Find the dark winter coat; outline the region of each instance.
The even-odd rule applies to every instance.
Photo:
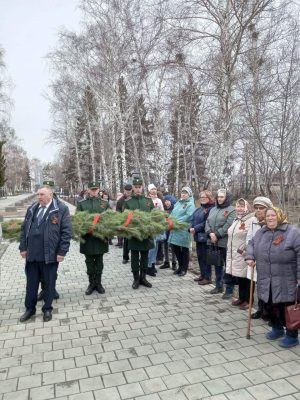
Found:
[[[68,207],[57,199],[53,198],[46,215],[44,223],[43,222],[44,250],[45,264],[57,262],[57,255],[65,256],[69,250],[70,242],[72,234],[72,229],[70,215]],[[35,203],[29,207],[26,213],[24,221],[21,226],[20,243],[19,248],[20,252],[28,251],[28,238],[33,219],[36,214],[39,207],[39,203]]]
[[[123,212],[124,210],[124,204],[126,200],[127,197],[124,195],[117,201],[116,206],[116,211],[119,212]]]
[[[144,196],[144,195],[137,196],[133,194],[130,198],[126,199],[124,205],[124,209],[131,210],[139,210],[147,212],[151,212],[152,209],[154,209],[154,205],[152,199]],[[154,247],[154,243],[153,239],[146,239],[141,241],[135,238],[130,238],[132,239],[128,239],[128,244],[129,250],[145,251],[150,249]]]
[[[219,204],[212,208],[206,221],[205,231],[208,235],[211,233],[215,233],[218,239],[216,245],[219,247],[226,248],[227,246],[228,233],[227,232],[229,228],[233,222],[236,216],[235,209],[231,204],[232,200],[232,195],[228,194],[223,204],[219,205]],[[209,238],[207,244],[212,244]]]
[[[108,252],[108,240],[102,240],[91,235],[88,234],[84,236],[84,243],[80,243],[80,253],[87,255],[92,255],[103,254]],[[80,202],[77,206],[77,211],[87,211],[90,213],[95,213],[99,214],[105,211],[109,208],[109,202],[98,197],[88,197],[87,199]]]
[[[192,216],[191,227],[195,229],[194,240],[197,242],[206,243],[208,239],[208,235],[205,231],[205,224],[211,209],[215,206],[212,204],[207,203],[209,204],[204,204],[200,206],[200,207],[196,209]]]
[[[257,284],[258,298],[268,303],[270,287],[272,291],[272,303],[280,303],[293,302],[295,298],[295,291],[297,279],[300,279],[300,229],[288,224],[281,224],[274,231],[265,226],[260,229],[255,235],[253,239],[248,244],[247,249],[246,260],[255,260],[257,272]]]

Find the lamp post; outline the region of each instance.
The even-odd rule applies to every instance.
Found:
[[[99,187],[100,189],[104,189],[104,185],[105,183],[104,179],[99,179],[98,181]]]
[[[130,173],[130,177],[127,179],[127,183],[129,184],[132,184],[134,178],[137,177],[141,177],[141,175],[139,171],[137,170],[135,170]]]

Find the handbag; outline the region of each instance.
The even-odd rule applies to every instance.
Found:
[[[218,246],[212,245],[208,245],[210,246],[207,246],[206,260],[206,264],[208,265],[221,266],[225,263],[224,262],[223,256],[221,250]]]
[[[295,293],[295,302],[294,304],[285,306],[285,312],[286,328],[289,330],[296,330],[300,328],[300,303],[298,303],[298,290],[300,289],[299,285],[297,285]]]

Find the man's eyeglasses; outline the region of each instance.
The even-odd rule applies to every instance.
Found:
[[[267,208],[264,206],[256,206],[255,204],[254,209],[257,210],[264,210]]]

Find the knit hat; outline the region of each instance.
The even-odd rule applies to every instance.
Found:
[[[124,188],[124,190],[129,190],[127,191],[132,190],[132,185],[130,184],[126,184]]]
[[[156,186],[153,184],[149,184],[148,187],[148,191],[149,193],[151,189],[156,189]]]
[[[181,191],[182,193],[184,191],[188,193],[189,197],[192,197],[192,191],[190,187],[186,186],[182,188]]]
[[[260,196],[258,197],[256,197],[253,202],[253,206],[257,205],[261,205],[267,207],[265,208],[269,208],[273,207],[273,205],[270,199],[266,197]]]

